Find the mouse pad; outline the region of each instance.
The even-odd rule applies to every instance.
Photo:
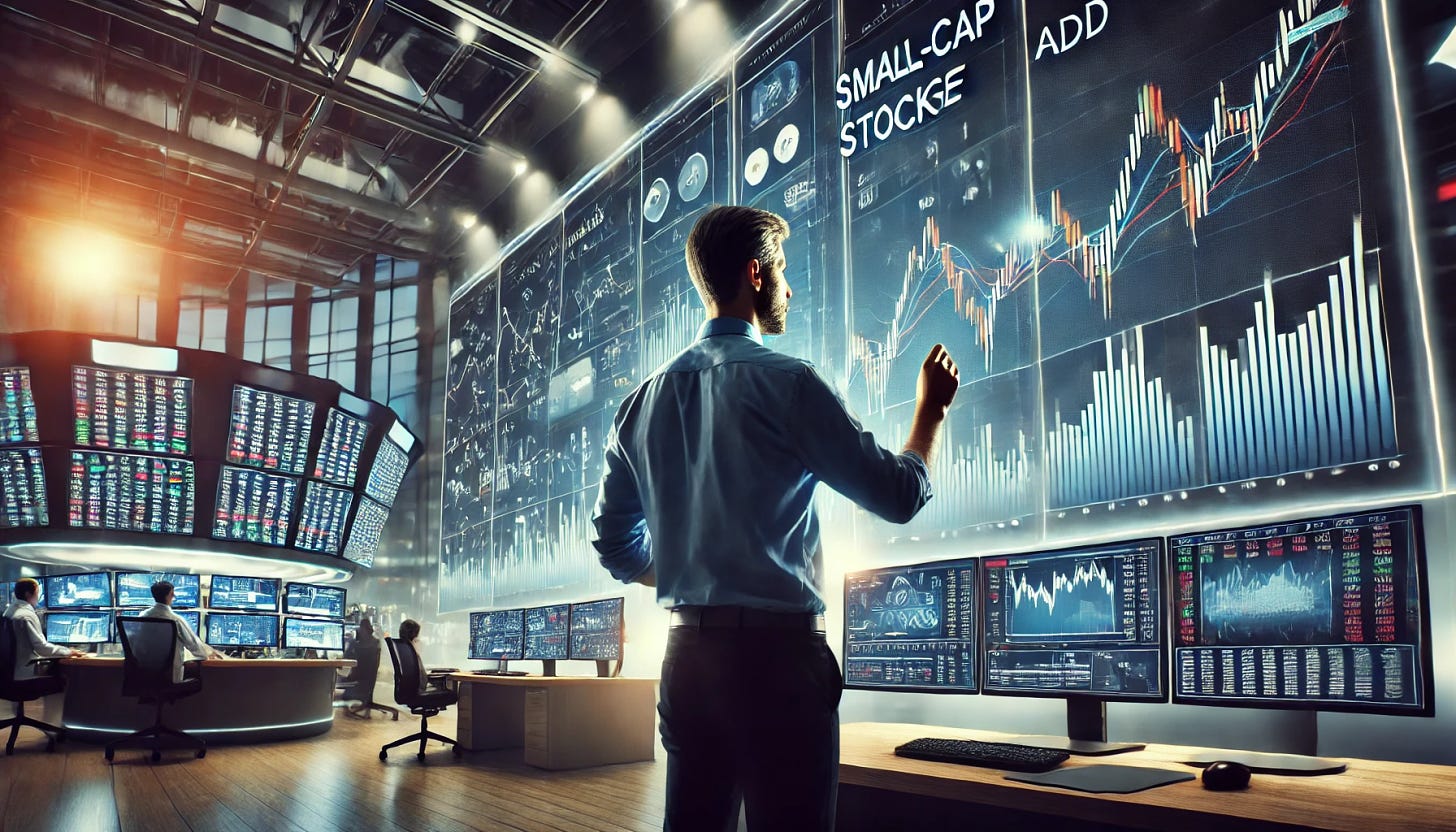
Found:
[[[1039,785],[1066,788],[1085,792],[1127,794],[1174,783],[1195,780],[1194,775],[1184,772],[1146,767],[1111,765],[1090,765],[1064,768],[1045,773],[1007,774],[1005,779]]]

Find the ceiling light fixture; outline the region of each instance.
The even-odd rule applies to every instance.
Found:
[[[585,104],[593,98],[597,90],[596,84],[589,82],[582,84],[579,89],[579,99],[581,104]]]
[[[462,227],[467,230],[471,229],[476,225],[477,217],[472,213],[465,213],[460,216],[459,221]]]
[[[524,159],[518,159],[513,165],[513,172],[514,176],[520,176],[526,173],[529,168],[527,161]]]
[[[462,20],[455,28],[454,33],[461,44],[470,44],[474,43],[480,32],[479,28],[469,21]]]

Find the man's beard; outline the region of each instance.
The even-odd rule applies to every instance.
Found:
[[[755,298],[755,309],[762,334],[779,335],[785,333],[788,309],[788,298],[781,288],[784,281],[782,274],[770,273],[761,290]]]

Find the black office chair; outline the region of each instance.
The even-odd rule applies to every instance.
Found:
[[[0,731],[9,726],[10,732],[5,749],[5,755],[12,755],[17,737],[21,727],[28,726],[42,731],[47,736],[47,751],[53,751],[56,741],[64,739],[64,729],[26,717],[23,703],[61,692],[65,686],[65,678],[58,676],[43,676],[27,679],[15,679],[15,673],[19,644],[18,626],[14,620],[4,620],[3,633],[0,633],[0,698],[15,703],[15,713],[13,717],[0,722]]]
[[[395,699],[398,704],[408,708],[412,714],[421,716],[421,727],[419,732],[382,746],[379,756],[381,760],[387,760],[387,750],[419,740],[418,760],[424,763],[426,743],[432,739],[448,744],[457,756],[464,751],[453,739],[428,731],[428,718],[438,714],[457,701],[457,693],[448,690],[420,693],[421,673],[418,655],[410,643],[394,638],[386,638],[395,674]]]
[[[374,648],[356,648],[355,653],[356,666],[347,679],[340,682],[338,687],[342,692],[344,698],[357,700],[359,706],[349,706],[347,712],[367,718],[372,710],[391,715],[396,722],[400,718],[398,709],[374,701],[374,696],[381,656],[381,652],[376,639]]]
[[[153,725],[107,744],[104,758],[111,762],[118,747],[135,743],[152,749],[151,762],[160,762],[164,740],[170,740],[193,749],[197,758],[204,758],[206,751],[206,741],[162,724],[162,710],[164,705],[200,692],[203,683],[200,678],[188,679],[178,683],[173,681],[173,662],[177,643],[175,622],[166,618],[118,617],[124,654],[122,695],[138,698],[141,704],[156,704],[156,717]]]

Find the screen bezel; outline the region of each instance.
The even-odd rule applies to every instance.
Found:
[[[341,620],[347,615],[347,588],[321,584],[312,584],[304,582],[289,581],[284,584],[281,596],[283,614],[318,620]],[[289,602],[289,589],[294,586],[303,586],[336,592],[340,593],[340,613],[336,616],[302,612],[290,609]]]
[[[323,652],[340,652],[344,651],[345,622],[341,620],[305,617],[287,616],[282,619],[280,644],[283,648],[294,649],[305,649]],[[321,624],[337,628],[340,635],[339,647],[326,647],[291,645],[288,638],[290,622],[300,622],[312,624]]]
[[[280,637],[279,615],[275,614],[226,612],[221,611],[215,612],[210,611],[204,623],[204,631],[200,638],[209,646],[216,647],[245,649],[278,648]],[[266,618],[272,620],[274,624],[272,644],[218,644],[210,641],[210,624],[214,615],[233,616],[240,616],[254,618]]]
[[[1237,532],[1284,524],[1336,519],[1387,512],[1407,511],[1411,513],[1412,558],[1415,562],[1418,602],[1420,606],[1419,625],[1421,644],[1417,652],[1423,674],[1417,686],[1423,696],[1421,708],[1383,705],[1366,705],[1356,702],[1344,702],[1264,699],[1259,697],[1215,698],[1181,696],[1170,690],[1174,704],[1214,707],[1248,708],[1272,710],[1343,713],[1413,717],[1434,717],[1434,695],[1433,655],[1431,641],[1431,612],[1422,507],[1418,504],[1402,504],[1323,515],[1302,515],[1286,520],[1214,529],[1203,529],[1167,536],[1166,551],[1171,552],[1174,539],[1218,532]],[[1176,599],[1170,596],[1168,610],[1170,626],[1176,611]],[[1170,648],[1174,647],[1170,631]]]
[[[525,608],[508,608],[499,610],[475,611],[470,613],[469,628],[468,633],[474,630],[474,623],[477,616],[498,615],[504,613],[519,613],[521,620],[519,650],[512,654],[501,656],[477,656],[474,652],[475,642],[473,638],[469,638],[467,649],[467,656],[470,661],[508,661],[525,660],[525,622],[524,618]]]
[[[116,595],[111,571],[99,570],[99,571],[68,573],[53,575],[46,575],[42,577],[46,583],[44,592],[46,599],[46,609],[58,611],[90,611],[111,609],[115,607]],[[108,587],[108,600],[103,604],[67,605],[58,606],[52,602],[55,597],[51,591],[49,581],[62,579],[71,577],[97,575],[106,575]]]
[[[1156,561],[1159,568],[1158,587],[1165,601],[1153,606],[1159,616],[1157,652],[1159,659],[1158,669],[1160,692],[1155,695],[1135,695],[1089,691],[1001,689],[988,687],[990,647],[986,639],[986,619],[990,608],[986,602],[990,570],[982,563],[978,585],[978,600],[982,603],[979,640],[980,690],[983,695],[1019,698],[1070,699],[1122,703],[1168,703],[1170,696],[1170,657],[1171,635],[1168,598],[1170,588],[1167,540],[1161,537],[1139,537],[1081,544],[1053,549],[1008,552],[980,557],[981,561],[1036,556],[1063,556],[1091,548],[1154,543],[1158,550]]]
[[[539,661],[555,661],[570,660],[571,630],[570,624],[572,604],[568,603],[541,605],[523,609],[523,625],[522,629],[523,651],[522,660]],[[550,609],[565,607],[567,617],[566,650],[564,656],[549,656],[533,655],[529,653],[529,639],[525,627],[525,613],[540,609]]]
[[[568,633],[568,660],[591,661],[620,661],[625,649],[625,595],[588,601],[571,603],[569,612]],[[577,617],[577,608],[604,602],[615,602],[620,606],[619,625],[617,633],[619,649],[617,659],[605,659],[587,656],[577,656],[574,647],[574,627]]]
[[[186,604],[174,603],[172,606],[174,610],[190,610],[202,608],[201,597],[201,575],[197,574],[185,573],[148,572],[135,570],[114,571],[113,588],[113,604],[118,608],[124,609],[135,608],[141,608],[141,605],[133,604],[124,604],[119,596],[119,590],[122,575],[168,575],[174,577],[182,577],[191,578],[197,587],[197,604]]]
[[[59,615],[80,615],[104,618],[108,620],[108,638],[102,641],[70,641],[51,637],[50,625],[51,617],[47,614],[44,634],[47,641],[56,644],[70,645],[83,644],[110,644],[118,642],[117,625],[113,612],[105,609],[89,608],[64,608],[56,611]]]
[[[979,557],[965,557],[877,567],[846,573],[842,591],[843,613],[844,619],[841,624],[841,646],[840,661],[845,690],[861,690],[879,692],[895,692],[922,693],[936,695],[980,695],[983,657],[981,648],[982,620],[981,607],[984,597],[981,581],[982,568]],[[971,563],[974,573],[972,590],[976,607],[972,628],[974,632],[972,643],[976,652],[974,688],[927,688],[910,685],[872,685],[851,683],[843,671],[847,668],[849,652],[847,617],[851,578],[889,570],[901,570],[931,567],[954,563]]]
[[[278,613],[282,602],[282,579],[264,577],[229,575],[212,575],[209,584],[209,593],[206,609],[227,612],[237,612],[259,614]],[[217,603],[213,595],[212,584],[217,578],[263,581],[272,581],[275,585],[274,597],[275,602],[271,609],[266,610],[255,607],[240,607]]]

